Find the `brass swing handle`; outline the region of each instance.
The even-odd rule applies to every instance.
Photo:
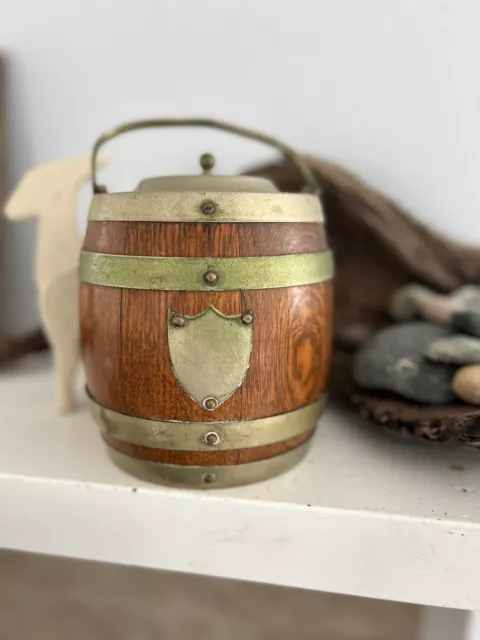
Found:
[[[117,127],[101,135],[96,141],[92,150],[91,165],[93,193],[107,193],[106,187],[97,183],[97,157],[102,146],[111,139],[125,133],[139,129],[171,126],[184,127],[205,127],[214,128],[258,141],[274,147],[284,155],[297,169],[314,195],[319,195],[320,190],[314,175],[304,160],[290,147],[272,137],[243,127],[209,119],[195,118],[191,119],[155,119],[131,122]]]

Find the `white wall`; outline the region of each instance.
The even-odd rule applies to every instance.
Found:
[[[131,118],[186,114],[212,115],[266,130],[305,150],[337,159],[398,199],[420,217],[456,237],[480,243],[480,181],[476,178],[480,167],[480,4],[475,0],[127,0],[0,0],[0,42],[8,58],[8,184],[11,188],[25,170],[36,163],[88,151],[95,136],[110,126]],[[228,172],[268,157],[268,150],[219,134],[177,131],[125,138],[107,149],[113,163],[105,178],[111,188],[130,188],[143,176],[195,170],[197,156],[206,149],[218,154],[219,168]],[[37,318],[31,274],[34,227],[30,222],[21,227],[6,225],[6,272],[4,326],[20,332],[35,325]]]

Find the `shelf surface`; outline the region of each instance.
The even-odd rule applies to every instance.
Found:
[[[379,598],[469,609],[480,609],[480,452],[400,439],[362,421],[343,410],[331,407],[320,421],[311,451],[301,464],[281,477],[251,486],[203,492],[159,487],[135,480],[114,466],[106,453],[97,428],[89,414],[83,392],[79,412],[63,417],[54,412],[52,371],[48,355],[32,356],[0,374],[0,547],[103,561],[206,574]]]

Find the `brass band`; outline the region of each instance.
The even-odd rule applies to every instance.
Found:
[[[144,221],[153,222],[252,223],[265,223],[276,222],[280,223],[307,222],[323,223],[324,219],[321,202],[315,195],[307,194],[273,193],[187,192],[176,191],[166,192],[136,192],[105,194],[98,194],[93,197],[88,220],[97,221]],[[202,209],[205,202],[213,203],[213,212],[206,215]]]
[[[132,417],[101,406],[89,395],[92,413],[97,423],[105,435],[114,437],[127,443],[161,449],[195,451],[227,450],[249,448],[272,444],[297,436],[313,427],[323,411],[326,400],[326,395],[313,403],[291,412],[254,420],[225,422],[187,422],[159,421]]]
[[[202,291],[229,291],[279,288],[312,284],[331,279],[334,271],[332,253],[328,251],[314,253],[234,258],[199,258],[131,256],[104,254],[82,251],[80,261],[80,280],[92,284],[116,287],[151,290]]]
[[[245,464],[207,467],[203,466],[183,466],[139,460],[119,452],[111,447],[107,446],[108,453],[114,462],[126,472],[145,481],[201,489],[217,489],[253,483],[268,479],[286,471],[298,463],[307,454],[312,437],[298,447],[285,453],[263,460]]]

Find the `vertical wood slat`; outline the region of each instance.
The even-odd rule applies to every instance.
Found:
[[[80,282],[80,309],[88,309],[88,313],[82,313],[82,349],[84,365],[89,386],[102,398],[108,398],[111,403],[119,407],[119,411],[125,411],[125,379],[123,374],[122,351],[122,297],[124,293],[122,289],[91,286]],[[115,253],[124,254],[126,238],[126,227],[114,226],[107,238],[109,246]]]
[[[2,254],[2,249],[3,235],[2,231],[3,223],[3,210],[5,194],[5,65],[3,57],[0,54],[0,258]],[[0,278],[2,277],[2,273],[0,270]]]

